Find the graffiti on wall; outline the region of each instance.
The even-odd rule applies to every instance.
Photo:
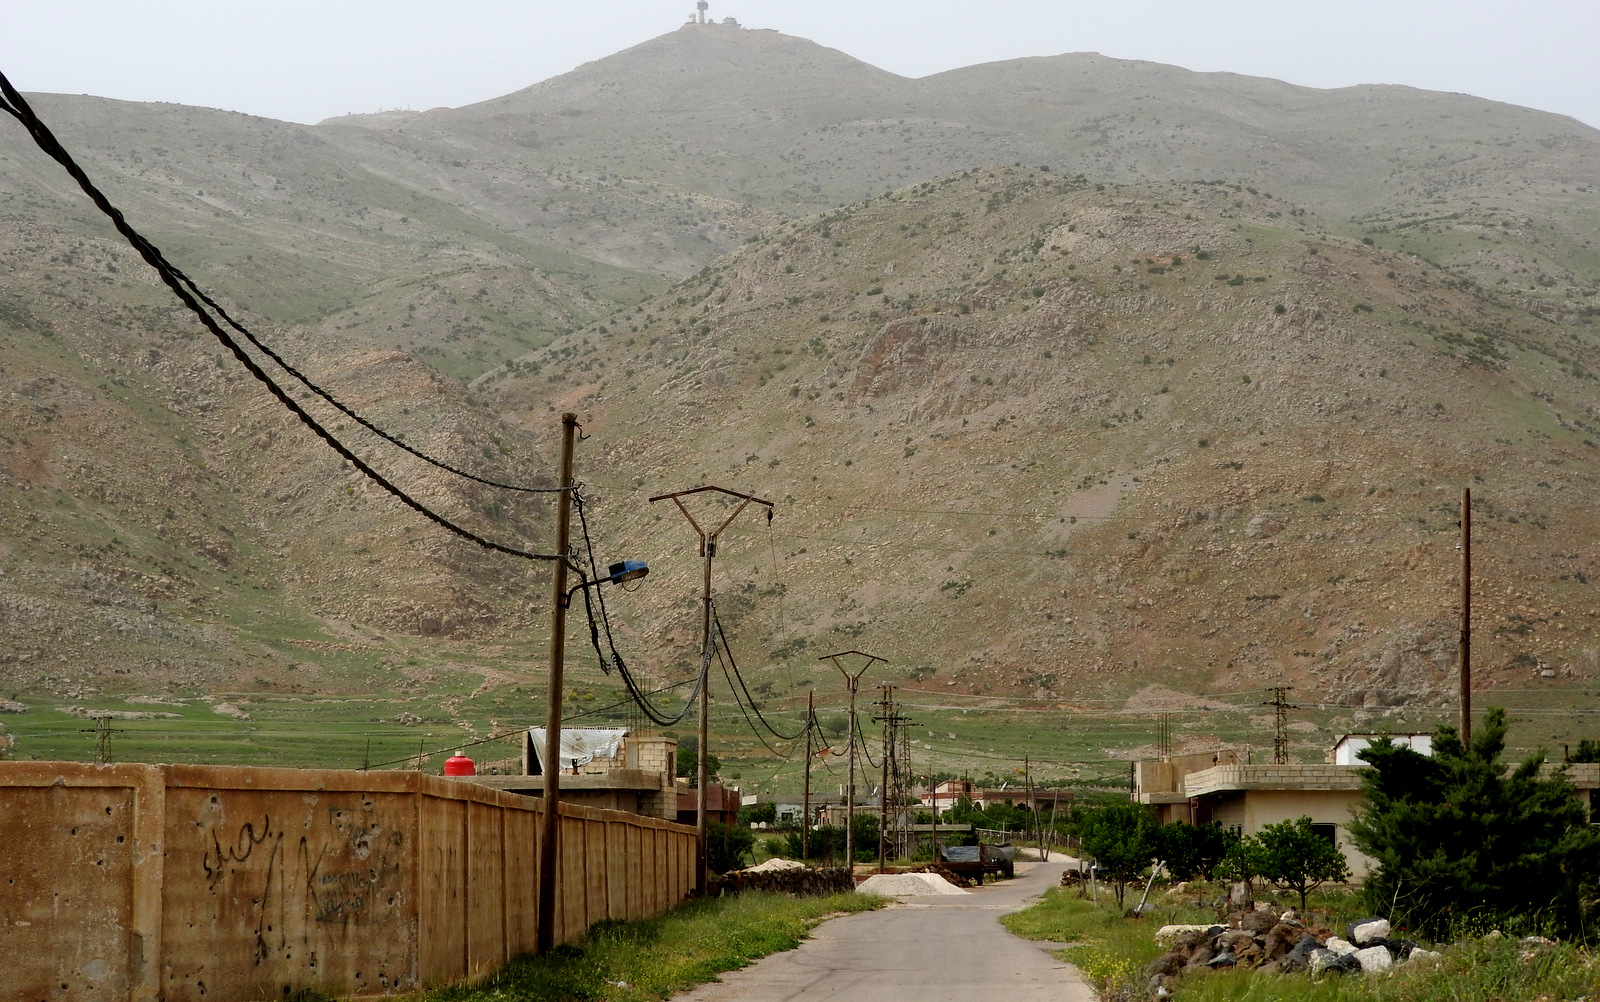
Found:
[[[405,830],[385,820],[373,801],[364,797],[359,804],[313,802],[324,798],[295,796],[292,805],[277,803],[243,821],[215,822],[207,829],[199,868],[217,909],[218,933],[232,932],[254,942],[254,965],[296,961],[315,969],[319,948],[324,954],[344,938],[345,927],[381,925],[397,920],[404,891]],[[222,805],[212,798],[214,810],[220,814]]]

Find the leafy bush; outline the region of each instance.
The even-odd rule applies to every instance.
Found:
[[[718,874],[741,868],[751,855],[754,845],[754,835],[749,829],[735,825],[730,826],[714,820],[708,820],[706,836],[707,842],[707,866]]]

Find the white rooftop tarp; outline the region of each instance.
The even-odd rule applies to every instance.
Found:
[[[623,739],[629,732],[625,729],[602,729],[562,728],[560,735],[560,752],[558,769],[567,770],[587,764],[597,758],[614,758]],[[531,727],[528,733],[538,759],[541,775],[547,767],[546,756],[546,729],[542,727]]]

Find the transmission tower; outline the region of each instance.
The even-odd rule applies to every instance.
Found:
[[[1287,692],[1291,690],[1292,686],[1277,686],[1267,690],[1273,694],[1273,700],[1262,705],[1274,707],[1275,713],[1274,764],[1287,764],[1289,743],[1287,720],[1287,711],[1300,708],[1286,702]]]
[[[882,686],[882,696],[879,702],[880,714],[872,719],[883,724],[883,754],[880,796],[880,823],[879,868],[884,867],[889,849],[892,845],[897,856],[904,852],[906,839],[910,832],[910,819],[907,793],[909,760],[909,720],[898,712],[892,696],[893,686],[885,682]]]

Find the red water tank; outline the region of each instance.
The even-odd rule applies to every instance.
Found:
[[[475,762],[471,759],[458,752],[445,762],[444,769],[444,776],[475,776]]]

